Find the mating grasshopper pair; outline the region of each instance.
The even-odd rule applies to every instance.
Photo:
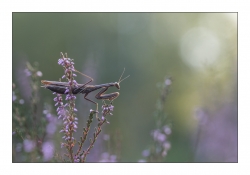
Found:
[[[79,73],[91,79],[91,80],[84,84],[78,84],[77,86],[73,86],[72,91],[73,94],[85,94],[84,97],[87,100],[95,104],[96,104],[96,110],[98,113],[98,103],[91,100],[87,98],[87,95],[92,92],[94,91],[102,88],[102,90],[98,93],[96,94],[95,98],[97,99],[108,100],[112,102],[113,100],[119,96],[119,92],[116,92],[108,94],[104,94],[108,89],[110,87],[114,86],[118,89],[120,89],[120,83],[125,79],[129,77],[130,76],[124,77],[126,78],[121,79],[125,70],[125,67],[124,70],[118,82],[108,83],[97,85],[89,85],[93,80],[92,78],[76,70],[74,70],[74,71]],[[45,80],[41,80],[41,83],[45,86],[42,86],[54,92],[61,94],[65,94],[65,90],[69,89],[69,84],[68,82],[50,81]],[[66,93],[67,95],[69,92]]]

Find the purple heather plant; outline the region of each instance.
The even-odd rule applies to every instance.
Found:
[[[74,65],[73,59],[67,58],[67,54],[65,54],[61,53],[61,58],[59,58],[58,63],[60,65],[64,68],[64,74],[61,78],[66,78],[68,82],[68,86],[65,91],[64,94],[66,94],[66,98],[64,99],[68,102],[65,104],[63,104],[62,94],[52,93],[56,95],[54,99],[55,103],[56,102],[55,106],[58,106],[57,110],[57,114],[60,116],[57,118],[62,118],[63,120],[63,127],[61,131],[59,131],[64,133],[64,135],[62,138],[66,141],[62,143],[61,142],[61,146],[66,148],[68,150],[68,154],[64,154],[70,158],[71,162],[74,162],[73,152],[73,148],[75,145],[76,140],[73,136],[74,132],[76,132],[78,122],[76,121],[78,120],[75,113],[77,110],[75,107],[75,101],[76,97],[72,92],[73,88],[78,86],[77,82],[74,79],[75,73],[73,77]]]
[[[66,95],[65,99],[66,103],[65,105],[63,102],[62,94],[54,93],[57,96],[53,99],[56,103],[55,106],[59,106],[57,108],[58,119],[62,118],[63,122],[63,128],[59,131],[65,135],[62,137],[65,141],[61,143],[61,147],[65,147],[69,153],[64,154],[69,158],[71,162],[85,162],[86,158],[90,151],[93,147],[98,135],[100,134],[102,125],[105,123],[109,123],[105,117],[107,115],[112,115],[111,111],[113,111],[114,106],[106,104],[102,106],[103,111],[102,112],[102,119],[97,118],[98,120],[98,126],[95,130],[93,137],[93,139],[90,139],[90,144],[86,151],[82,150],[83,145],[88,135],[92,121],[93,121],[93,115],[98,112],[91,109],[90,112],[89,118],[87,121],[87,127],[83,129],[83,134],[79,141],[77,142],[79,146],[75,154],[73,152],[73,148],[76,144],[76,139],[74,138],[74,134],[77,130],[78,126],[78,119],[76,116],[75,112],[77,112],[75,105],[76,96],[72,93],[73,89],[78,87],[78,84],[74,78],[77,75],[73,73],[75,71],[73,59],[68,58],[66,54],[61,53],[61,58],[59,58],[58,63],[60,65],[64,68],[64,74],[62,77],[62,79],[66,78],[68,82],[68,85],[64,93]]]
[[[105,152],[101,154],[101,158],[99,162],[117,162],[117,156],[115,155],[111,155],[107,152]]]
[[[25,75],[29,77],[32,93],[30,101],[24,101],[19,94],[15,84],[13,83],[12,101],[13,103],[13,129],[12,133],[13,141],[13,162],[59,162],[63,161],[72,162],[86,162],[87,155],[89,154],[102,130],[103,123],[109,123],[106,118],[107,115],[111,115],[115,107],[111,104],[104,104],[102,107],[102,117],[97,119],[97,126],[94,131],[93,135],[87,148],[83,151],[83,145],[87,139],[94,116],[98,111],[91,110],[87,122],[87,126],[83,130],[80,140],[77,142],[75,136],[78,126],[78,119],[76,116],[77,109],[75,103],[76,97],[71,91],[79,86],[74,78],[77,75],[73,73],[75,71],[73,59],[67,58],[67,55],[61,54],[61,58],[59,58],[58,63],[60,65],[64,68],[64,74],[62,78],[67,80],[68,85],[63,94],[52,93],[56,95],[54,99],[57,110],[57,117],[50,112],[51,106],[45,103],[44,109],[39,109],[39,93],[38,89],[39,85],[39,79],[42,75],[42,72],[37,69],[38,65],[37,62],[34,66],[29,63],[26,64]],[[68,159],[66,160],[55,150],[56,146],[53,140],[55,133],[60,122],[59,118],[63,121],[63,126],[59,133],[63,133],[63,141],[60,146],[67,149],[67,153],[63,155]],[[78,147],[76,153],[74,148],[78,143]],[[25,109],[26,105],[30,105],[29,110]],[[115,156],[111,156],[112,162]],[[65,94],[65,101],[62,99]],[[41,114],[42,110],[44,114]]]
[[[172,82],[171,78],[166,78],[164,82],[165,83],[159,83],[158,86],[160,88],[161,94],[160,98],[157,101],[156,106],[156,110],[154,113],[154,115],[156,123],[156,129],[155,129],[151,131],[151,135],[153,140],[153,143],[149,148],[142,151],[142,155],[145,159],[141,159],[137,162],[159,162],[163,160],[166,157],[167,153],[171,146],[170,141],[169,143],[168,138],[171,133],[171,129],[167,123],[166,118],[166,116],[163,110],[166,98],[169,92],[169,87],[172,83]]]
[[[13,130],[12,134],[13,154],[13,162],[40,162],[44,161],[46,156],[49,157],[53,156],[53,154],[49,155],[44,153],[44,143],[52,139],[53,135],[56,130],[56,120],[55,116],[51,114],[48,110],[44,110],[45,117],[42,115],[40,107],[39,88],[40,77],[42,76],[42,72],[38,70],[38,63],[34,63],[32,66],[28,61],[26,64],[26,68],[21,76],[25,76],[29,77],[30,82],[31,92],[30,100],[24,101],[19,93],[17,86],[13,83],[13,90],[12,97],[13,103],[12,110],[13,108],[12,118],[13,116],[12,124]],[[47,152],[50,151],[46,148]],[[47,157],[46,161],[49,159]]]
[[[81,157],[83,158],[79,160],[82,162],[85,162],[87,154],[89,154],[90,151],[93,147],[98,135],[100,134],[102,130],[101,131],[101,126],[105,123],[109,123],[106,118],[107,115],[112,115],[111,110],[112,112],[114,108],[115,107],[110,104],[105,104],[103,105],[102,106],[102,119],[99,119],[98,117],[98,126],[99,127],[95,128],[94,136],[94,140],[90,139],[91,144],[90,145],[87,149],[87,151],[83,151],[83,153],[79,155],[83,156]],[[93,118],[93,114],[97,112],[96,111],[90,110],[90,112],[92,115],[92,120]],[[88,120],[89,126],[90,124]]]
[[[110,112],[114,110],[114,106],[112,104],[108,105],[110,104],[105,104],[103,105],[102,106],[102,110],[103,108],[102,113],[102,120],[103,120],[107,119],[104,117],[107,115],[114,115]],[[109,123],[108,120],[107,123]]]

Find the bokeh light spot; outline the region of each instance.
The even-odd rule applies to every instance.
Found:
[[[207,29],[202,27],[196,27],[198,28],[193,28],[186,32],[182,38],[181,41],[181,56],[183,61],[189,66],[195,69],[201,70],[208,66],[209,66],[215,63],[215,61],[219,58],[220,50],[220,44],[219,40],[215,35],[214,33]]]

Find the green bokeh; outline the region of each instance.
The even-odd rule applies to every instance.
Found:
[[[51,80],[58,80],[63,74],[63,69],[56,63],[62,52],[67,52],[69,57],[74,59],[76,69],[94,78],[93,84],[99,84],[118,81],[123,69],[126,68],[125,75],[131,76],[121,83],[120,96],[114,101],[115,106],[114,115],[109,118],[110,125],[105,126],[105,132],[112,136],[119,131],[121,138],[121,156],[123,162],[136,162],[142,157],[141,153],[150,143],[150,131],[155,128],[155,122],[153,116],[155,105],[160,93],[156,86],[157,82],[163,82],[165,77],[170,75],[174,80],[165,107],[165,111],[172,126],[172,134],[170,138],[171,148],[166,159],[167,162],[188,162],[193,161],[193,135],[197,128],[197,122],[193,116],[194,109],[198,106],[206,109],[212,113],[216,113],[222,106],[230,103],[237,106],[237,26],[236,22],[230,19],[226,13],[13,13],[13,80],[22,91],[23,87],[21,75],[22,66],[26,61],[39,63],[39,68],[43,74],[42,79]],[[188,66],[182,61],[180,51],[181,40],[186,31],[196,27],[203,27],[213,32],[220,42],[220,55],[216,63],[201,71]],[[95,106],[84,101],[82,96],[78,96],[78,109],[85,105],[81,115],[87,116],[89,108],[95,108]],[[53,104],[53,96],[50,91],[41,88],[41,101]],[[88,80],[78,74],[77,81],[83,83]],[[108,92],[113,92],[118,90],[112,87]],[[237,115],[236,120],[233,124],[237,126]],[[23,98],[28,99],[23,92]]]

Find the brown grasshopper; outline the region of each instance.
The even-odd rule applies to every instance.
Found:
[[[121,79],[125,70],[125,67],[124,70],[118,82],[108,83],[97,85],[88,85],[89,83],[93,81],[94,80],[90,77],[76,70],[74,70],[74,71],[79,73],[91,79],[91,80],[84,84],[77,84],[77,86],[73,86],[72,91],[73,94],[85,94],[84,97],[87,100],[97,105],[97,113],[98,111],[98,103],[91,100],[87,98],[87,95],[92,92],[94,91],[102,88],[102,90],[98,93],[96,94],[95,98],[97,99],[108,100],[112,102],[113,100],[119,96],[119,92],[116,92],[108,94],[104,94],[108,89],[110,87],[114,86],[118,89],[120,89],[120,83],[124,80],[130,76],[130,75],[122,79]],[[41,80],[41,83],[44,85],[41,87],[44,87],[54,92],[61,94],[67,94],[70,92],[65,93],[66,90],[69,86],[68,82],[50,81],[45,80]]]

